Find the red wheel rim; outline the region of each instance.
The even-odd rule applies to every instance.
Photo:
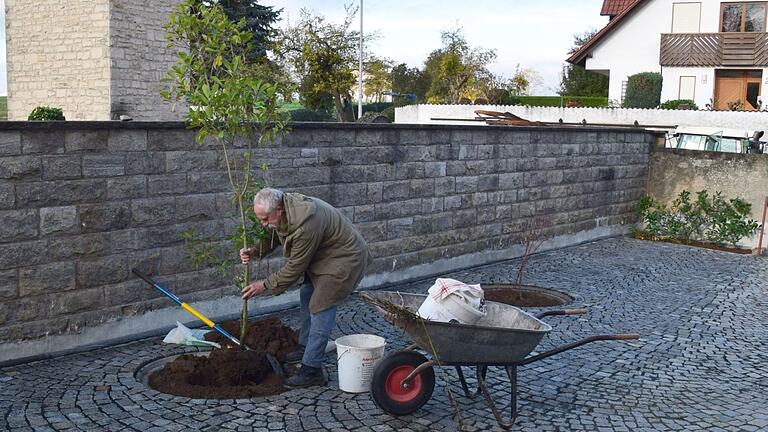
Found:
[[[412,380],[407,388],[401,386],[402,381],[416,368],[409,365],[404,365],[394,368],[388,375],[385,382],[385,390],[388,397],[392,400],[399,403],[406,403],[416,398],[422,390],[422,380],[419,374]]]

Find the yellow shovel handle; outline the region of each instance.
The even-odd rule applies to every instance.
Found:
[[[187,303],[181,303],[181,307],[201,321],[208,326],[212,328],[215,327],[215,323],[203,315]]]

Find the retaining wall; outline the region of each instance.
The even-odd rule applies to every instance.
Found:
[[[212,317],[235,314],[239,309],[237,291],[213,269],[195,269],[190,262],[180,233],[187,229],[222,239],[233,222],[225,216],[232,210],[222,157],[213,145],[197,145],[182,123],[68,122],[62,124],[7,122],[0,124],[0,356],[1,361],[161,330],[189,317],[154,290],[130,275],[130,268],[140,268]],[[370,287],[519,256],[532,218],[537,215],[546,226],[542,235],[550,239],[544,248],[558,247],[625,232],[634,219],[631,206],[644,191],[651,135],[642,130],[382,125],[294,124],[292,132],[272,146],[258,149],[254,156],[271,164],[268,175],[275,186],[319,197],[342,209],[364,234],[376,259],[362,285]],[[295,291],[282,298],[263,298],[254,302],[254,311],[286,304],[295,299]],[[262,275],[279,268],[283,258],[273,256],[264,263]]]

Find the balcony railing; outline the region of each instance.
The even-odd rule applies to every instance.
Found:
[[[660,62],[661,66],[742,67],[768,66],[768,33],[693,33],[689,34],[661,34]]]

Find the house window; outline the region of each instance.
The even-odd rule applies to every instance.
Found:
[[[737,2],[733,3],[721,3],[721,32],[765,32],[766,26],[766,2]]]
[[[700,29],[701,3],[684,3],[673,3],[672,33],[698,33]]]
[[[695,94],[696,76],[681,76],[679,82],[679,92],[678,99],[693,100],[695,99]]]

